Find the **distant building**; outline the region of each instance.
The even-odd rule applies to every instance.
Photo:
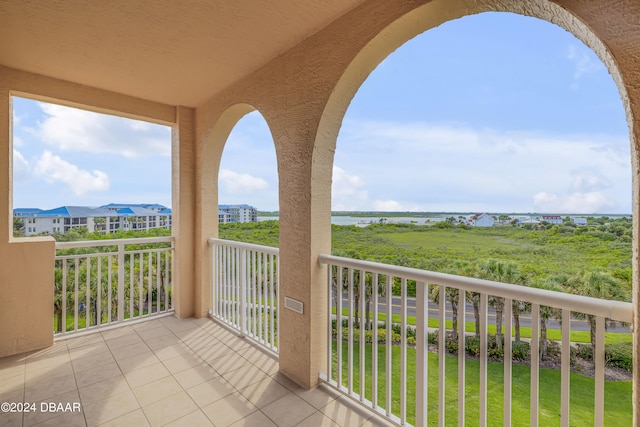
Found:
[[[119,230],[149,230],[155,228],[171,228],[171,210],[161,205],[111,204],[96,208],[83,206],[63,206],[48,210],[19,208],[14,210],[14,216],[23,218],[24,224],[24,232],[26,236],[44,234],[65,233],[75,228],[85,228],[90,232],[115,232]]]
[[[541,222],[546,222],[552,224],[556,224],[560,225],[564,222],[563,221],[562,217],[558,215],[543,215],[539,218]]]
[[[219,205],[219,211],[229,214],[229,220],[226,222],[257,222],[257,210],[255,207],[244,204],[240,205]],[[224,222],[220,220],[220,212],[219,214],[219,222]]]
[[[571,217],[572,222],[577,225],[582,226],[586,226],[587,224],[587,218],[581,217]]]
[[[491,227],[495,225],[495,220],[492,215],[490,215],[486,213],[481,213],[475,215],[471,217],[471,221],[470,225],[478,227]]]
[[[54,209],[46,210],[35,208],[18,208],[14,209],[13,215],[22,219],[24,223],[24,232],[26,236],[45,234],[64,233],[72,229],[83,227],[90,232],[100,231],[107,233],[113,233],[119,230],[139,230],[146,231],[157,228],[172,229],[172,210],[162,205],[156,204],[120,204],[112,203],[97,208],[82,206],[62,206]],[[219,223],[242,222],[257,222],[257,208],[247,205],[220,205],[218,213]]]

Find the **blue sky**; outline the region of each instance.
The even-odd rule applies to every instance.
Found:
[[[631,171],[628,129],[619,93],[605,66],[589,48],[565,30],[541,20],[504,13],[487,13],[452,21],[411,39],[383,61],[362,85],[347,111],[338,140],[334,166],[332,210],[594,213],[631,213]],[[14,206],[50,208],[65,204],[98,205],[111,202],[142,202],[170,204],[170,132],[169,128],[19,99],[14,100]],[[249,203],[263,210],[278,210],[277,174],[275,152],[267,124],[256,111],[242,118],[231,133],[221,162],[219,203]]]

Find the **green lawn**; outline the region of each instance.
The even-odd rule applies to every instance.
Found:
[[[631,382],[605,382],[605,425],[631,425],[632,421],[631,392],[632,388]],[[571,413],[570,418],[572,426],[582,426],[593,425],[594,379],[571,373]],[[560,371],[552,369],[540,369],[540,425],[547,426],[560,425]],[[512,425],[517,426],[529,425],[530,373],[529,367],[513,364]],[[503,425],[503,364],[490,362],[488,366],[488,413],[489,425]],[[479,362],[475,360],[466,360],[466,405],[465,409],[466,425],[471,426],[478,425],[479,411]],[[457,425],[458,398],[457,393],[458,376],[457,358],[446,356],[445,417],[446,425]],[[438,401],[438,385],[437,381],[438,359],[437,354],[429,353],[428,393],[429,425],[437,425]],[[415,423],[415,348],[407,348],[407,415],[410,423]],[[394,346],[392,350],[392,406],[394,414],[400,415],[400,347]],[[378,345],[378,373],[379,377],[378,396],[380,406],[385,407],[385,345]],[[370,400],[372,395],[371,380],[371,369],[372,346],[368,344],[365,348],[365,396]],[[359,369],[359,346],[354,343],[354,391],[358,393],[359,387],[358,375]],[[347,344],[343,342],[343,385],[347,386],[346,374]],[[333,370],[335,381],[336,358],[336,349],[334,340],[333,355]]]

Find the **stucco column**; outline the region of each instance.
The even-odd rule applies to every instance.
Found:
[[[10,95],[7,87],[2,87],[0,83],[0,259],[4,267],[0,269],[0,357],[50,346],[53,342],[53,296],[55,243],[52,238],[32,238],[12,239],[12,167],[13,149],[11,145],[12,121],[12,112]],[[0,69],[0,82],[5,80]]]
[[[330,217],[332,153],[327,149],[323,156],[314,145],[315,134],[311,135],[312,129],[301,129],[299,138],[288,138],[279,151],[279,163],[287,166],[279,168],[280,194],[280,291],[278,300],[279,334],[279,360],[281,372],[305,388],[312,388],[318,384],[320,371],[326,371],[327,355],[327,333],[328,311],[326,267],[318,265],[318,254],[331,252],[331,232]],[[303,314],[298,313],[285,307],[285,296],[303,302]],[[293,137],[290,126],[288,136]],[[300,143],[306,138],[308,143]]]
[[[195,114],[193,109],[179,106],[176,110],[177,124],[173,127],[172,140],[172,232],[175,239],[175,245],[173,285],[174,306],[176,317],[183,318],[193,316],[196,312],[195,300],[197,292],[195,284],[195,272],[196,268],[194,252],[195,220],[195,169],[194,165],[195,141]]]

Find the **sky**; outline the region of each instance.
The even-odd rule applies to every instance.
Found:
[[[385,59],[364,82],[350,104],[338,138],[333,171],[332,210],[387,211],[631,214],[631,170],[629,132],[620,95],[606,67],[588,47],[562,28],[538,19],[503,13],[485,13],[448,22],[410,40]],[[52,208],[63,205],[100,205],[110,203],[158,203],[171,206],[170,128],[23,99],[14,97],[14,207]],[[267,123],[257,111],[242,118],[230,134],[221,160],[219,202],[223,204],[248,203],[263,211],[278,211],[277,167],[274,147]]]

